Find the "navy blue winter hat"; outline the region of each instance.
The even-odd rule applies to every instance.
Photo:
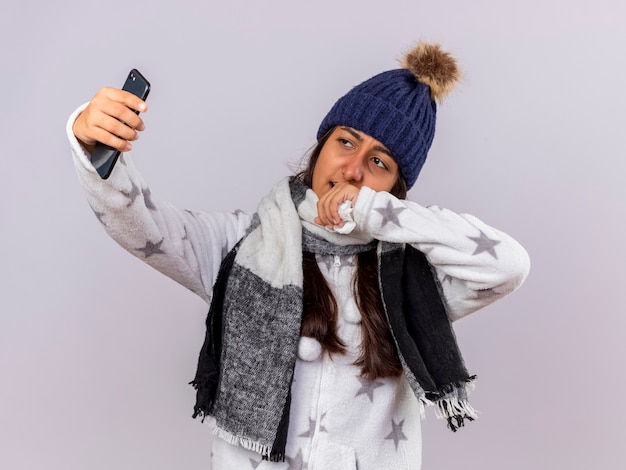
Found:
[[[451,90],[461,77],[455,60],[449,53],[442,51],[438,44],[420,43],[406,54],[402,62],[402,68],[381,73],[358,85],[337,101],[323,120],[317,134],[318,141],[331,129],[336,126],[348,126],[365,133],[384,144],[391,152],[409,189],[413,186],[425,161],[434,136],[437,107],[436,100],[441,101]]]

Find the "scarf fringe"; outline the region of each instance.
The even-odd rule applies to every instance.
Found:
[[[474,389],[473,377],[471,377],[469,382],[446,387],[446,392],[444,396],[435,400],[435,414],[438,419],[447,419],[448,427],[455,433],[459,428],[464,426],[465,420],[474,421],[477,417],[478,413],[470,404],[467,398],[468,393]]]
[[[209,422],[209,426],[214,435],[232,445],[235,445],[260,454],[264,460],[279,461],[284,461],[284,455],[271,456],[271,446],[263,444],[257,441],[241,436],[236,435],[219,427],[215,419],[211,419]]]
[[[214,401],[210,396],[214,396],[216,385],[214,381],[202,381],[194,380],[188,383],[197,391],[197,399],[192,418],[195,419],[199,416],[201,417],[201,421],[203,424],[205,419],[209,414],[209,410],[213,408]]]
[[[208,418],[208,423],[209,428],[214,435],[232,445],[238,446],[259,454],[264,460],[268,460],[274,462],[285,462],[285,452],[272,452],[272,447],[242,436],[235,435],[231,432],[225,430],[218,425],[216,419],[203,409],[196,409],[192,418],[201,417],[201,422],[204,423],[205,419]]]
[[[435,406],[436,403],[431,400],[430,400],[424,395],[422,395],[422,396],[418,398],[420,414],[422,420],[426,419],[426,408],[430,406]]]

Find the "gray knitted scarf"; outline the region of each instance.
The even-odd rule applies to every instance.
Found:
[[[313,223],[316,212],[316,195],[297,179],[284,179],[261,201],[247,234],[224,259],[214,287],[205,340],[200,354],[196,376],[191,383],[198,392],[193,416],[209,417],[214,431],[218,437],[256,452],[273,461],[284,460],[291,398],[291,385],[296,358],[302,314],[302,251],[332,254],[352,254],[377,247],[380,287],[389,323],[407,379],[421,405],[436,404],[440,417],[446,417],[452,430],[463,425],[464,419],[474,420],[476,414],[467,401],[467,390],[473,379],[466,371],[431,268],[423,254],[407,245],[378,242],[359,232],[349,235],[333,233]]]

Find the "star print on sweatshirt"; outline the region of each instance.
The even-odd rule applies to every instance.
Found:
[[[309,344],[298,357],[295,366],[285,462],[262,461],[258,454],[217,438],[213,439],[213,463],[216,470],[305,468],[309,470],[343,469],[357,470],[380,470],[382,461],[395,470],[418,470],[421,465],[421,408],[405,377],[380,379],[370,382],[360,377],[360,369],[354,365],[361,343],[361,316],[352,294],[352,280],[356,269],[355,256],[316,256],[319,267],[337,301],[339,312],[336,331],[348,350],[344,355],[313,354],[316,349]],[[129,155],[123,155],[108,180],[102,180],[91,164],[89,155],[74,137],[71,128],[80,108],[68,120],[67,131],[77,174],[91,208],[108,234],[129,252],[209,302],[222,259],[245,233],[252,220],[252,214],[240,211],[220,213],[180,209],[158,198],[143,180]],[[380,240],[411,244],[426,255],[441,283],[444,302],[451,320],[457,320],[487,305],[516,289],[526,277],[529,267],[528,255],[514,239],[474,217],[434,206],[427,207],[363,187],[352,210],[356,228]]]

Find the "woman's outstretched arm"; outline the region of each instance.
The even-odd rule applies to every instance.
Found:
[[[193,291],[208,302],[210,298],[212,286],[223,257],[244,234],[251,221],[251,215],[240,212],[234,213],[206,213],[180,209],[166,202],[161,201],[154,195],[137,170],[128,154],[122,154],[110,177],[106,180],[101,179],[91,163],[90,154],[96,142],[100,140],[121,150],[126,148],[126,139],[133,141],[136,137],[134,128],[144,129],[143,120],[127,107],[141,105],[140,100],[133,95],[125,96],[120,90],[102,89],[91,102],[82,106],[71,115],[67,124],[67,133],[77,174],[91,208],[109,235],[125,249],[159,271]],[[116,101],[109,96],[121,97],[123,101]],[[118,119],[128,122],[131,127],[125,126]]]

